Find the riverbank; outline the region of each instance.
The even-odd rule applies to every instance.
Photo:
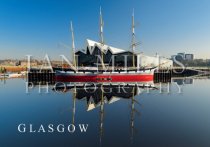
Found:
[[[27,69],[27,67],[23,66],[0,66],[0,73],[5,72],[17,72],[26,71]]]

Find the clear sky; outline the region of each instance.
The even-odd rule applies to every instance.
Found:
[[[25,54],[30,54],[37,58],[43,58],[47,52],[51,58],[58,59],[60,54],[64,54],[69,57],[71,52],[67,46],[71,46],[71,35],[69,29],[71,20],[73,21],[75,36],[76,47],[80,49],[85,47],[85,43],[87,38],[99,41],[99,9],[101,5],[105,24],[104,31],[105,43],[120,48],[128,50],[131,42],[131,17],[133,8],[135,9],[136,29],[137,40],[142,43],[137,49],[149,55],[154,55],[156,52],[166,57],[179,52],[194,53],[197,58],[210,58],[210,0],[0,0],[0,59],[11,58],[25,58]]]

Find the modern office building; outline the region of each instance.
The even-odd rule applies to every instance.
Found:
[[[185,54],[185,60],[193,60],[194,59],[194,55],[192,54]]]
[[[171,58],[172,60],[176,59],[178,61],[189,60],[193,60],[194,58],[194,54],[187,54],[184,52],[180,53],[177,53],[177,55],[172,55]]]

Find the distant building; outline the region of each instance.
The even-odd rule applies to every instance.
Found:
[[[8,66],[18,66],[18,61],[17,60],[5,59],[7,60],[2,60],[1,63],[1,65]]]
[[[194,55],[192,54],[185,54],[185,60],[193,60],[194,59]]]
[[[182,57],[183,60],[185,60],[185,52],[181,53],[177,53],[177,57],[178,56]]]
[[[181,53],[177,53],[177,55],[172,55],[171,58],[174,62],[174,58],[175,59],[178,61],[192,60],[194,60],[194,55],[192,54],[187,54],[184,52]]]
[[[63,63],[62,65],[62,61],[51,61],[52,66],[55,67],[62,67]]]
[[[30,66],[33,66],[31,67],[36,66],[38,65],[38,61],[36,60],[34,60],[30,62]],[[20,66],[26,66],[24,67],[28,66],[28,61],[22,60],[24,61],[20,61]]]

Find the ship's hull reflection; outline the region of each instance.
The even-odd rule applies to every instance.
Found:
[[[137,95],[141,94],[144,91],[155,89],[156,89],[152,81],[149,83],[135,83],[131,84],[113,83],[106,84],[102,83],[89,83],[83,84],[77,83],[63,84],[56,84],[56,85],[53,90],[57,92],[65,92],[71,91],[74,95],[75,98],[79,100],[86,99],[87,103],[87,109],[88,111],[93,109],[101,105],[101,100],[104,103],[110,104],[117,101],[121,99],[130,99]]]
[[[131,101],[131,110],[130,108],[131,117],[128,121],[130,122],[130,138],[131,142],[133,142],[135,126],[135,113],[140,114],[140,112],[135,108],[135,104],[140,104],[136,98],[135,100],[135,96],[139,95],[143,92],[149,90],[155,90],[156,88],[154,85],[153,81],[145,83],[132,83],[128,84],[120,83],[88,83],[84,84],[78,83],[58,84],[54,87],[54,91],[59,92],[66,92],[70,91],[73,95],[72,99],[73,101],[72,121],[73,125],[75,123],[76,105],[76,99],[81,100],[86,100],[87,102],[87,111],[90,111],[96,108],[100,109],[99,110],[99,141],[101,145],[103,139],[102,139],[104,135],[104,115],[105,109],[104,105],[106,104],[110,104],[122,99],[126,99],[130,101]]]

